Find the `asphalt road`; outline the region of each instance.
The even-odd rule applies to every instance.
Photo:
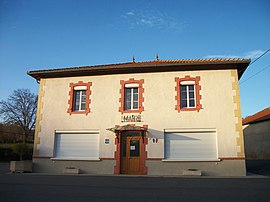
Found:
[[[0,176],[0,202],[10,201],[29,202],[36,201],[40,202],[44,201],[48,202],[53,201],[59,202],[63,201],[67,202],[72,201],[148,201],[237,201],[270,201],[270,177],[264,177],[227,178],[203,178],[157,177],[109,176],[70,175],[52,175],[30,174],[6,174],[2,173]]]

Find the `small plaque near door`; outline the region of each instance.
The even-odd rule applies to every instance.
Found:
[[[105,139],[104,142],[105,144],[109,144],[109,139]]]

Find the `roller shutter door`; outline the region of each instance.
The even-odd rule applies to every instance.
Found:
[[[86,133],[73,133],[71,132],[67,133],[61,132],[63,133],[56,133],[55,136],[55,150],[54,154],[55,158],[66,159],[83,159],[87,160],[88,159],[98,159],[99,155],[99,134],[97,133]]]
[[[208,132],[199,132],[195,131],[191,132],[183,131],[185,132],[170,132],[165,133],[165,159],[171,160],[192,161],[196,161],[215,160],[218,158],[217,153],[217,146],[216,133],[215,131],[211,132],[207,131]]]

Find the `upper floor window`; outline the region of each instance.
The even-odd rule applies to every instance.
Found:
[[[75,87],[74,88],[74,97],[73,95],[74,99],[73,106],[73,111],[81,111],[85,110],[86,106],[86,86],[77,86]]]
[[[190,81],[184,81],[180,82],[180,94],[181,92],[180,99],[180,107],[183,108],[194,108],[196,106],[195,93],[195,83],[194,81],[188,82]]]
[[[69,102],[68,100],[69,107],[67,112],[70,114],[85,114],[87,115],[90,111],[89,105],[91,101],[90,99],[90,95],[91,93],[90,88],[92,84],[91,82],[85,83],[81,81],[77,82],[79,83],[70,83]]]
[[[139,84],[126,84],[125,87],[125,93],[124,98],[125,106],[125,110],[138,110],[139,106],[139,88],[138,90]]]
[[[201,87],[199,84],[200,78],[199,76],[195,77],[186,76],[183,78],[175,78],[176,84],[176,92],[177,90],[176,100],[177,102],[176,109],[178,112],[183,111],[198,111],[202,109],[202,105],[200,103],[201,97],[200,93]]]
[[[120,95],[121,96],[119,100],[121,105],[119,109],[120,112],[125,113],[141,113],[144,109],[144,107],[142,105],[144,100],[143,95],[144,90],[143,85],[144,81],[143,79],[139,80],[136,80],[132,78],[127,81],[125,81],[121,80],[120,83],[121,84]]]

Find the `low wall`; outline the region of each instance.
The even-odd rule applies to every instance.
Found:
[[[145,163],[148,168],[148,175],[170,175],[174,176],[175,175],[183,175],[183,171],[191,169],[192,170],[200,170],[203,177],[204,176],[246,176],[246,173],[245,160],[223,160],[219,162],[169,162],[157,160],[149,160]]]
[[[64,169],[69,167],[78,168],[81,175],[82,174],[113,174],[114,170],[115,160],[110,160],[90,161],[77,161],[53,160],[49,159],[33,158],[33,172],[44,173],[63,173]]]
[[[245,160],[223,160],[219,162],[167,162],[159,160],[146,160],[147,171],[147,175],[172,176],[178,176],[183,175],[184,170],[196,170],[201,171],[201,176],[245,176],[246,174]],[[50,173],[63,173],[65,168],[75,168],[79,169],[80,174],[113,175],[114,173],[115,160],[86,161],[65,161],[59,160],[55,161],[50,159],[43,159],[33,158],[33,172]]]

